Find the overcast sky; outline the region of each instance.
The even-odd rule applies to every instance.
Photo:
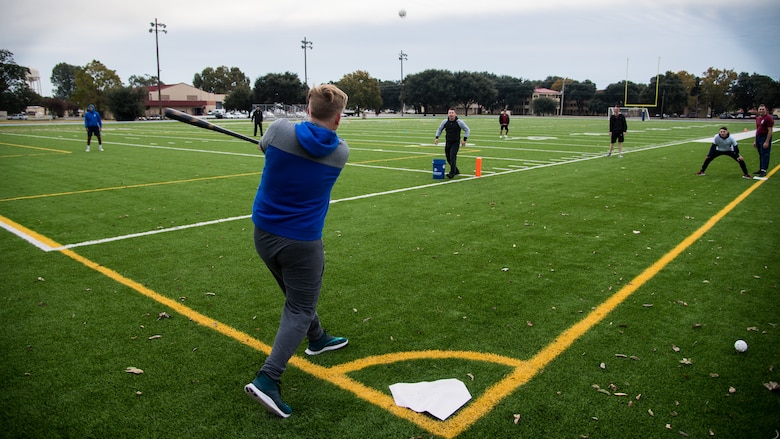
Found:
[[[43,96],[52,95],[51,69],[60,62],[82,67],[94,59],[116,72],[125,84],[131,75],[156,75],[155,38],[149,30],[155,18],[167,25],[168,33],[158,35],[162,82],[192,84],[193,76],[207,67],[238,67],[253,81],[268,73],[294,72],[303,80],[307,70],[309,85],[334,81],[359,69],[380,80],[400,80],[401,72],[400,51],[408,55],[403,67],[404,76],[430,69],[492,73],[533,80],[554,76],[593,81],[599,89],[623,80],[646,83],[659,72],[684,70],[700,76],[710,67],[762,74],[780,81],[780,58],[777,47],[780,36],[780,2],[773,0],[742,2],[731,0],[335,0],[264,1],[260,0],[165,0],[99,1],[26,0],[4,2],[0,14],[0,48],[12,51],[16,63],[40,71]],[[312,48],[306,51],[306,69],[301,40],[312,41]],[[399,18],[399,9],[407,10],[407,18]]]

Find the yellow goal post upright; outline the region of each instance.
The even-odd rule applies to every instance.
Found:
[[[654,103],[630,103],[628,99],[628,86],[629,82],[628,77],[628,70],[629,60],[627,57],[626,70],[626,77],[625,84],[624,101],[623,106],[619,108],[625,116],[632,117],[640,117],[644,120],[649,117],[649,113],[647,107],[658,107],[660,67],[660,56],[658,59],[658,68],[656,76],[655,93]],[[611,116],[614,111],[611,107],[608,111]]]

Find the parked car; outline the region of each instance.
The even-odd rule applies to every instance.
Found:
[[[7,119],[10,120],[26,120],[28,119],[28,115],[25,113],[17,113],[19,114],[14,114],[7,116]]]

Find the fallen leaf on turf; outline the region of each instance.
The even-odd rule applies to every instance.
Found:
[[[639,234],[642,232],[638,230],[634,230],[633,233],[635,234]]]
[[[704,324],[696,323],[698,324],[694,324],[693,327],[694,329],[698,329],[704,326],[702,325]]]
[[[652,417],[654,417],[654,413],[652,409],[648,409],[648,414]]]
[[[467,373],[467,375],[473,382],[474,380],[474,375],[470,373]]]
[[[615,357],[622,358],[627,358],[627,355],[623,354],[615,354]]]
[[[771,381],[767,383],[764,383],[764,386],[769,390],[773,392],[775,392],[780,391],[780,385],[776,382]]]
[[[160,319],[166,318],[170,319],[171,317],[170,315],[165,312],[162,312],[158,314],[158,319],[156,320],[162,320]]]
[[[717,373],[710,373],[710,377],[713,378],[718,378],[719,376],[719,374]]]
[[[509,269],[508,267],[504,267],[503,266],[502,271],[506,272],[510,270]]]
[[[599,367],[602,369],[606,369],[606,364],[602,362],[603,363],[600,363]]]
[[[638,357],[633,355],[629,357],[631,358],[629,359],[635,360],[633,361],[638,361],[641,359]]]
[[[42,277],[38,277],[37,280],[41,282],[43,282],[46,280]]]
[[[730,386],[728,390],[729,393],[732,394],[736,393],[737,389],[732,386]]]
[[[753,331],[757,332],[760,330],[756,327],[749,327],[748,326],[747,331]]]
[[[148,338],[148,340],[151,340],[158,339],[162,337],[161,335],[153,335]]]
[[[642,306],[647,308],[652,307],[653,307],[653,304],[643,304]]]
[[[693,364],[692,359],[684,358],[679,362],[682,364],[687,365],[691,365]]]
[[[127,367],[125,370],[125,372],[139,375],[144,373],[144,371],[135,367]]]
[[[598,389],[599,392],[607,395],[611,396],[611,394],[608,390],[604,389]]]
[[[671,347],[674,352],[679,352],[680,350],[681,349],[677,346],[673,344],[672,343],[672,347]]]
[[[519,414],[515,414],[513,415],[514,419],[514,424],[518,424],[521,418],[521,415]]]
[[[617,396],[629,396],[625,393],[619,392],[616,392],[612,395]]]

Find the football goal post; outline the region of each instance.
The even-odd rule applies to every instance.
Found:
[[[626,75],[625,88],[624,105],[627,107],[638,107],[646,112],[647,111],[644,107],[657,107],[658,105],[659,88],[660,66],[660,56],[658,59],[658,68],[656,76],[655,87],[655,97],[654,102],[640,103],[629,103],[628,88],[629,83],[628,78],[628,64],[629,60],[627,57],[626,68]],[[649,118],[649,113],[645,115]],[[623,114],[627,116],[626,112]],[[612,111],[610,109],[610,114]]]

